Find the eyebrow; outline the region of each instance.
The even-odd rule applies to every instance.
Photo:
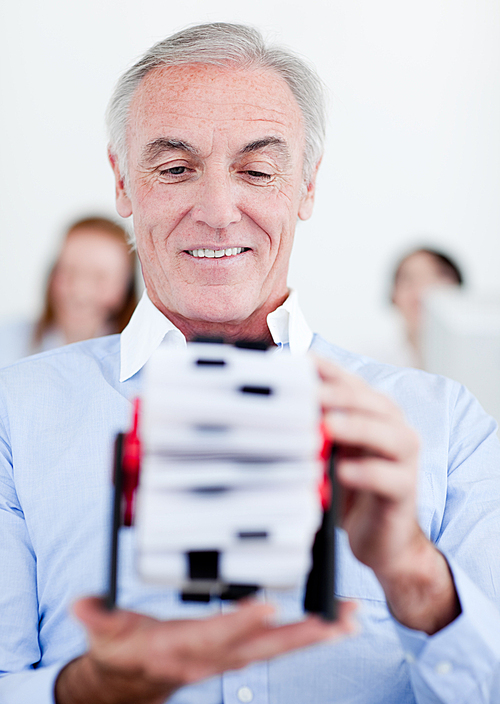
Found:
[[[241,150],[241,154],[246,154],[261,150],[267,147],[274,147],[278,153],[287,159],[291,158],[288,146],[284,140],[278,137],[273,136],[269,136],[249,143]]]
[[[152,162],[165,152],[172,151],[183,151],[199,157],[200,151],[185,141],[176,139],[162,137],[154,140],[146,145],[143,150],[143,159],[147,162]],[[272,147],[281,155],[288,160],[290,157],[288,146],[284,140],[275,136],[268,136],[253,141],[244,146],[240,151],[240,154],[247,154],[259,151],[267,147]]]
[[[199,155],[198,150],[188,143],[181,140],[166,138],[158,138],[147,144],[143,150],[143,157],[145,161],[153,161],[164,152],[169,151],[174,151],[178,150],[187,152],[194,155]]]

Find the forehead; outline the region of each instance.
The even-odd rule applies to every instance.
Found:
[[[441,263],[431,254],[427,252],[415,252],[405,259],[401,264],[397,273],[397,281],[414,279],[419,280],[431,276],[446,276],[446,272],[444,272]]]
[[[103,261],[104,257],[128,260],[128,255],[126,246],[120,242],[110,234],[104,231],[99,231],[89,228],[79,228],[69,233],[64,243],[59,258],[59,264],[89,262],[94,262],[98,264]]]
[[[402,263],[401,267],[409,271],[414,270],[418,271],[422,269],[423,270],[431,269],[432,270],[438,269],[438,262],[435,257],[427,252],[416,252],[411,255]]]
[[[224,134],[229,141],[251,140],[264,134],[275,134],[290,142],[303,144],[303,119],[301,111],[288,85],[278,74],[270,70],[247,70],[201,65],[188,65],[155,69],[146,75],[136,91],[131,104],[128,135],[129,149],[161,136],[175,137],[177,132],[184,137],[194,133],[200,139],[213,137],[214,132]]]

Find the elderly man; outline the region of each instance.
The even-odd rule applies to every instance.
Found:
[[[292,53],[265,46],[259,34],[245,27],[219,24],[195,27],[155,45],[119,82],[109,109],[111,163],[115,174],[117,208],[122,217],[132,216],[147,291],[124,334],[80,344],[26,360],[2,372],[0,418],[0,565],[0,666],[7,675],[0,681],[0,699],[8,704],[151,703],[170,702],[180,704],[341,702],[419,704],[499,701],[500,617],[490,598],[498,596],[500,569],[492,548],[500,526],[499,450],[494,423],[463,388],[444,379],[376,364],[331,346],[311,333],[285,283],[296,221],[311,216],[323,134],[321,88],[315,74]],[[104,593],[111,439],[127,422],[131,399],[140,389],[142,367],[159,343],[178,345],[205,334],[235,338],[266,339],[280,348],[279,354],[315,352],[322,382],[321,399],[326,427],[340,447],[337,474],[343,490],[343,531],[339,533],[339,597],[360,601],[358,634],[352,636],[351,603],[345,602],[335,625],[301,617],[301,595],[294,592],[268,594],[235,610],[218,604],[182,604],[174,593],[140,584],[135,575],[130,534],[123,539],[120,609],[107,613],[98,597],[82,599],[73,606],[78,622],[68,614],[76,596]],[[399,407],[381,391],[393,396],[422,437],[422,448]],[[278,625],[270,622],[268,599],[278,610]]]

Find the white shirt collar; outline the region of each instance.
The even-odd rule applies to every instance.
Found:
[[[308,351],[312,341],[313,334],[307,323],[298,303],[298,295],[296,291],[290,290],[289,296],[281,306],[267,316],[267,324],[274,342],[279,347],[288,344],[292,354],[304,354]]]
[[[185,336],[153,305],[145,291],[128,324],[121,334],[120,341],[120,382],[125,381],[138,372],[148,360],[151,355],[164,340],[169,344],[177,346],[186,346]],[[298,297],[296,291],[290,291],[289,296],[281,306],[267,316],[267,323],[274,342],[280,348],[288,344],[292,354],[303,354],[309,349],[313,335],[298,305]]]

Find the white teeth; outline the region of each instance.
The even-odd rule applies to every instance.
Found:
[[[204,257],[209,258],[220,258],[225,256],[227,257],[239,254],[243,251],[244,247],[233,247],[219,250],[207,249],[202,249],[188,250],[188,253],[195,257],[202,258]]]

